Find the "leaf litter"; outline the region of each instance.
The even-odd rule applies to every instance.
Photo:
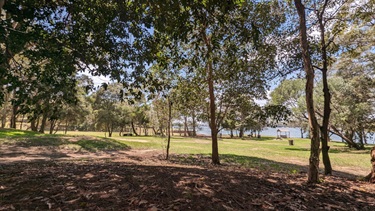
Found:
[[[0,148],[0,210],[145,210],[149,211],[166,210],[375,210],[375,185],[345,177],[341,175],[323,177],[322,183],[313,186],[306,184],[306,172],[293,173],[277,172],[246,168],[230,164],[224,164],[219,166],[211,165],[207,157],[197,155],[196,162],[186,163],[180,161],[192,155],[172,155],[170,161],[163,160],[163,152],[152,150],[132,150],[96,153],[71,151],[57,148],[53,152],[45,153],[46,149],[40,148],[23,148],[18,151],[13,148],[12,154],[6,154],[5,148]],[[57,153],[64,156],[56,156],[52,153]]]

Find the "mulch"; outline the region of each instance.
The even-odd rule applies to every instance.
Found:
[[[150,211],[163,210],[375,210],[375,185],[342,177],[332,176],[323,177],[320,184],[312,186],[306,183],[306,172],[301,172],[292,174],[257,170],[230,165],[215,166],[205,162],[198,165],[178,163],[179,156],[173,154],[172,161],[164,161],[159,153],[148,157],[134,151],[130,159],[107,158],[103,159],[87,158],[65,159],[47,159],[5,162],[0,162],[0,210],[146,210]]]

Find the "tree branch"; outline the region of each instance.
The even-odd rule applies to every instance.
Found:
[[[313,67],[317,69],[322,71],[324,69],[322,68],[321,68],[315,65],[312,65]]]

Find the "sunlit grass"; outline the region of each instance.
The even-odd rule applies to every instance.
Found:
[[[297,171],[297,166],[307,166],[310,153],[310,140],[306,139],[294,138],[294,145],[290,146],[287,139],[278,140],[273,137],[262,137],[261,139],[255,138],[245,140],[224,138],[219,140],[219,151],[222,161],[228,163],[234,163],[250,167],[254,167],[262,169],[267,168],[282,169],[290,171]],[[67,136],[63,136],[61,131],[56,135],[45,135],[28,131],[6,130],[0,130],[0,141],[9,140],[18,141],[22,142],[25,146],[32,146],[37,145],[44,146],[48,145],[53,146],[71,146],[89,151],[106,150],[113,150],[128,149],[128,147],[135,149],[146,149],[165,150],[167,143],[167,137],[151,136],[121,136],[117,133],[113,133],[112,138],[108,138],[108,135],[103,132],[88,132],[68,131]],[[347,148],[344,143],[330,142],[330,156],[333,168],[337,168],[350,169],[361,172],[366,172],[370,170],[370,145],[364,150],[356,150]],[[211,142],[210,138],[193,138],[187,137],[175,136],[171,138],[171,145],[170,152],[176,154],[197,155],[210,156],[211,152]],[[80,137],[85,136],[83,140],[78,141],[74,143],[68,142],[62,137]],[[93,139],[89,137],[97,137]]]
[[[46,136],[43,134],[35,132],[30,131],[26,131],[11,129],[0,129],[0,139],[10,138],[25,137]]]

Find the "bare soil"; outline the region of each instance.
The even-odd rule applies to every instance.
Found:
[[[225,164],[218,166],[211,165],[209,158],[196,155],[192,162],[185,162],[187,156],[181,155],[172,155],[170,161],[164,160],[164,155],[161,151],[149,150],[131,150],[90,152],[61,147],[41,146],[29,146],[25,147],[11,144],[0,145],[0,210],[146,210],[150,211],[163,210],[375,210],[375,185],[351,179],[341,175],[323,177],[320,184],[312,186],[306,184],[306,172],[298,172],[292,174],[244,168],[240,166]]]

